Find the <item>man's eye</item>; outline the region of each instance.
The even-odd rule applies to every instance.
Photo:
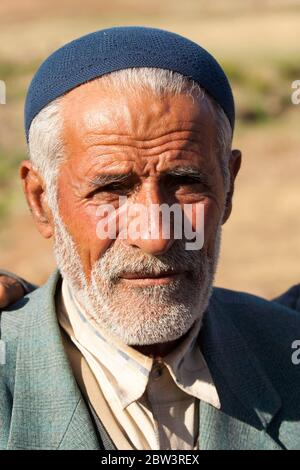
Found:
[[[127,192],[130,190],[130,186],[128,184],[116,183],[112,183],[99,188],[98,188],[97,192]]]
[[[122,185],[115,183],[107,185],[103,187],[102,186],[102,190],[107,191],[111,191],[115,190],[122,189]]]
[[[181,186],[188,185],[196,185],[196,184],[204,186],[203,181],[202,183],[199,179],[191,177],[187,177],[183,176],[185,177],[178,177],[174,179],[175,186],[176,185],[183,185]]]

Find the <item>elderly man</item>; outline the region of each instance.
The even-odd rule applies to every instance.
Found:
[[[45,284],[2,313],[1,324],[2,365],[0,386],[1,448],[10,449],[292,449],[300,448],[300,367],[293,362],[293,344],[300,336],[300,318],[296,312],[253,296],[212,287],[220,245],[221,227],[230,216],[234,182],[240,166],[241,153],[231,148],[234,119],[233,99],[227,78],[215,59],[198,45],[176,34],[150,28],[130,27],[99,31],[74,41],[55,52],[41,65],[28,91],[25,109],[25,123],[30,159],[22,163],[20,172],[26,197],[38,230],[46,238],[53,237],[58,269]],[[175,221],[152,217],[154,206],[180,207],[194,237],[165,235],[166,224],[174,229]],[[129,209],[135,204],[141,205],[148,221],[134,230],[127,230],[135,217],[123,218],[124,207]],[[197,238],[199,225],[204,236],[201,246],[190,246],[185,241]],[[116,222],[114,232],[103,230],[112,220]],[[109,206],[114,209],[108,216],[103,209]]]

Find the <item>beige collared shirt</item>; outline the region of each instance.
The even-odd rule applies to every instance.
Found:
[[[68,332],[72,341],[82,353],[94,374],[105,398],[121,430],[133,449],[165,450],[169,449],[190,450],[198,448],[199,414],[198,416],[199,400],[205,401],[215,407],[220,408],[219,398],[203,356],[197,343],[201,322],[197,321],[184,339],[174,351],[158,361],[144,355],[110,335],[87,317],[83,308],[73,294],[64,280],[62,286],[63,305],[58,314],[59,323]]]

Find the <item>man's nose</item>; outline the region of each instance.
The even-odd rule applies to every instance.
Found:
[[[160,209],[162,204],[167,204],[157,183],[151,183],[140,190],[134,201],[135,204],[138,204],[139,210],[135,212],[142,222],[138,224],[129,217],[127,236],[125,242],[134,247],[138,247],[143,251],[150,254],[157,255],[167,252],[174,242],[174,233],[172,220],[168,217],[163,217]],[[131,204],[129,201],[129,212]]]

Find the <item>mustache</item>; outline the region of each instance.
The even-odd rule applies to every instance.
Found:
[[[157,276],[166,272],[174,273],[184,271],[198,271],[205,257],[203,250],[193,251],[186,250],[183,242],[176,240],[167,252],[159,255],[153,255],[143,252],[139,249],[133,249],[122,244],[119,245],[113,244],[98,261],[93,265],[93,271],[102,277],[111,280],[115,280],[126,273],[133,273],[142,275]]]

